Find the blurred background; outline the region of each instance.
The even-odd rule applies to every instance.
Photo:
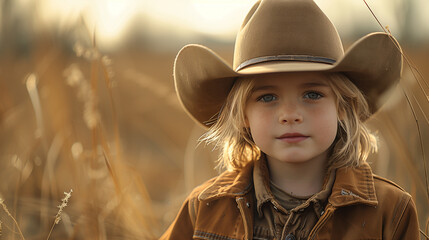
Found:
[[[214,168],[217,155],[212,146],[198,145],[198,140],[203,132],[182,110],[175,94],[172,73],[174,58],[182,46],[191,42],[208,46],[231,63],[235,36],[243,18],[253,4],[252,0],[0,0],[0,177],[0,239],[157,239],[174,218],[187,194],[197,185],[217,174]],[[380,137],[380,151],[370,156],[369,161],[377,174],[393,180],[411,193],[417,205],[421,228],[428,234],[429,224],[428,172],[429,168],[429,5],[427,0],[367,0],[380,21],[399,41],[413,66],[404,65],[403,79],[383,107],[367,124]],[[338,28],[345,47],[369,32],[383,31],[362,0],[318,0],[317,2]],[[67,203],[60,214],[58,206]],[[66,197],[72,188],[71,198]],[[55,225],[55,218],[62,219]]]

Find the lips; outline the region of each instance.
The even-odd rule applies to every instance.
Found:
[[[297,143],[306,140],[309,136],[304,135],[300,133],[286,133],[277,138],[278,139],[285,142],[290,143]]]

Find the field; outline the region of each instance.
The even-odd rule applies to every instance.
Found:
[[[198,145],[198,139],[204,130],[194,124],[181,108],[174,91],[172,68],[175,55],[178,49],[167,51],[132,46],[119,52],[105,53],[98,51],[95,42],[68,42],[48,32],[39,36],[24,48],[13,41],[3,45],[0,57],[0,193],[2,209],[0,213],[0,239],[157,239],[173,219],[186,195],[194,187],[217,173],[214,169],[217,153],[212,151],[212,146]],[[419,85],[406,65],[401,83],[387,103],[367,124],[380,136],[380,151],[370,156],[369,161],[377,174],[392,179],[412,194],[417,204],[422,230],[429,232],[428,172],[429,168],[429,100],[428,63],[429,46],[420,45],[404,48],[406,52],[420,70],[424,79],[418,77]],[[232,59],[232,44],[213,45],[213,48],[228,60]]]

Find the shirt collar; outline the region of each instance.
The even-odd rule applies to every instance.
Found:
[[[267,161],[264,154],[259,160],[255,162],[253,173],[254,186],[257,203],[257,210],[259,215],[262,216],[262,206],[267,202],[273,202],[274,205],[276,201],[270,188],[269,181],[269,173]],[[292,210],[294,211],[308,207],[311,202],[324,202],[327,200],[331,193],[335,178],[335,171],[331,171],[325,178],[323,189],[319,192],[310,197],[307,201],[296,208]]]

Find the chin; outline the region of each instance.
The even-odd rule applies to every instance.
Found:
[[[309,161],[309,159],[305,157],[298,157],[296,155],[290,156],[278,158],[273,158],[276,159],[281,162],[286,163],[290,163],[294,164],[303,163]]]

